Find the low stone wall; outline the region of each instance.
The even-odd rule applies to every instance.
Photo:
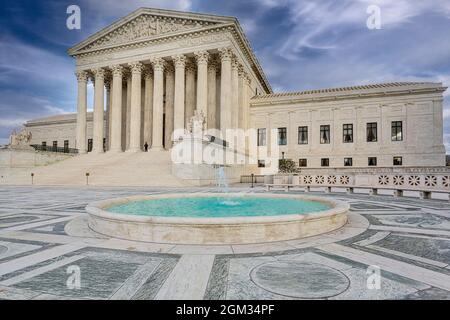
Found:
[[[48,165],[72,157],[73,155],[61,153],[44,152],[31,150],[22,150],[4,149],[0,149],[0,168],[27,168]]]
[[[286,184],[306,185],[342,186],[340,187],[351,186],[407,189],[416,190],[420,189],[427,190],[446,190],[450,191],[450,167],[408,167],[406,168],[369,168],[347,169],[302,169],[299,174],[281,174],[270,176],[266,176],[265,184]]]

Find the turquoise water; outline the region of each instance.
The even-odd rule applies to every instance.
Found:
[[[260,216],[271,216],[295,214],[302,214],[327,210],[331,208],[328,205],[318,202],[309,201],[285,198],[255,197],[190,197],[188,198],[171,198],[148,200],[142,200],[109,207],[107,211],[123,214],[149,216],[172,217],[237,217]]]

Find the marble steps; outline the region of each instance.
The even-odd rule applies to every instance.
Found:
[[[35,176],[34,180],[36,185],[86,185],[86,172],[89,172],[89,185],[108,186],[189,186],[189,184],[174,177],[171,173],[171,159],[169,151],[149,151],[151,152],[123,153],[111,153],[93,154],[91,153],[77,156],[51,165],[29,169],[19,170],[10,176],[7,183],[12,184],[31,184],[30,172],[34,172]]]

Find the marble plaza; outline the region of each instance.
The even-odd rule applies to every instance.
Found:
[[[437,200],[397,199],[387,196],[348,195],[341,193],[327,194],[330,198],[348,201],[351,206],[348,224],[339,230],[319,236],[298,240],[248,245],[198,246],[161,244],[129,241],[105,237],[94,233],[86,227],[85,205],[94,200],[144,193],[149,194],[199,192],[216,192],[216,188],[98,188],[9,187],[0,190],[0,299],[450,299],[450,211],[448,202]],[[380,271],[380,287],[368,286],[367,282],[375,265]],[[253,189],[243,185],[232,188],[234,192],[265,192],[259,187]],[[72,278],[79,275],[79,286]]]
[[[274,92],[237,18],[141,7],[67,50],[74,60],[77,85],[76,113],[29,120],[20,131],[12,132],[9,146],[0,149],[0,299],[204,299],[208,300],[283,299],[450,299],[450,167],[446,166],[443,138],[443,96],[447,88],[440,82],[397,82],[281,93]],[[221,215],[209,206],[207,216],[187,213],[197,198],[228,198],[220,204],[232,211],[234,196],[245,204],[254,201],[259,211]],[[139,205],[138,200],[177,200],[189,197],[190,205],[159,207],[158,212],[114,212],[109,204]],[[304,200],[302,210],[281,213],[289,200]],[[88,101],[88,86],[93,85],[93,101]],[[273,205],[279,212],[263,211]],[[304,209],[320,204],[322,209]]]

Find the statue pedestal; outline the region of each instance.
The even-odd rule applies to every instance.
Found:
[[[217,185],[217,171],[218,167],[223,167],[224,172],[229,183],[236,183],[240,181],[240,176],[246,173],[247,163],[245,154],[237,152],[237,151],[225,146],[221,143],[211,142],[209,137],[201,135],[187,134],[179,141],[174,145],[171,151],[172,165],[172,174],[178,178],[189,182],[196,185]]]
[[[217,184],[217,168],[222,166],[227,179],[230,183],[239,182],[241,175],[245,173],[245,170],[249,162],[246,154],[228,146],[224,146],[224,141],[205,134],[204,118],[202,114],[196,112],[189,123],[187,133],[182,134],[178,141],[174,142],[171,152],[172,168],[172,174],[180,179],[187,180],[196,185],[213,185]]]

